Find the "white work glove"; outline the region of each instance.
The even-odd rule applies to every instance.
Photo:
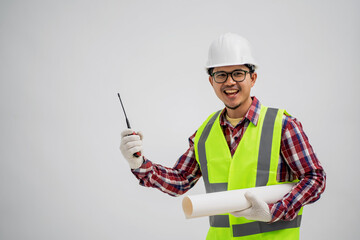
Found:
[[[246,192],[245,194],[245,198],[250,202],[252,206],[250,208],[243,210],[230,213],[236,217],[244,217],[249,220],[253,220],[265,222],[270,222],[272,218],[269,207],[267,203],[260,199],[254,194],[250,192]]]
[[[141,153],[142,149],[142,141],[143,135],[139,132],[135,134],[137,135],[133,135],[134,131],[130,129],[125,129],[121,134],[121,140],[120,149],[124,157],[128,162],[130,166],[131,169],[136,169],[140,167],[142,165],[143,161],[143,156],[135,157],[133,154],[137,152]]]

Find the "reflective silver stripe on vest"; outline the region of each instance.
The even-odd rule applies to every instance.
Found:
[[[243,224],[233,225],[233,237],[240,237],[245,236],[262,233],[292,228],[296,228],[300,227],[302,215],[298,215],[294,220],[290,221],[280,221],[282,220],[273,223],[259,222],[255,222],[247,223]]]
[[[256,187],[262,186],[266,186],[267,182],[268,182],[271,157],[272,142],[273,134],[275,119],[277,115],[278,109],[268,108],[265,117],[263,124],[260,141],[258,160],[257,172],[256,181]]]
[[[216,215],[214,216],[210,216],[209,219],[211,228],[212,227],[222,227],[222,228],[226,227],[230,227],[229,216],[227,215]]]
[[[221,110],[214,114],[208,122],[203,131],[199,139],[198,146],[198,153],[201,170],[203,178],[205,184],[206,192],[208,193],[222,191],[226,191],[227,189],[227,183],[210,183],[209,180],[208,175],[207,160],[206,156],[205,143],[209,135],[211,129],[214,123],[221,112]]]

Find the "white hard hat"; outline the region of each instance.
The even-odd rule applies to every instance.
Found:
[[[251,50],[250,44],[248,40],[236,34],[232,33],[228,33],[221,35],[218,39],[214,40],[210,46],[208,54],[208,60],[206,64],[207,69],[221,66],[240,65],[247,64],[251,64],[257,67],[257,64],[255,60],[252,55]]]

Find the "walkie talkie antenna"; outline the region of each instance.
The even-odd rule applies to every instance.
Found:
[[[118,92],[118,97],[120,101],[125,117],[127,126],[130,130],[131,127],[129,121],[127,117],[126,112],[124,107],[119,93]]]

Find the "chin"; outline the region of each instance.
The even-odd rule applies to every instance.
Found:
[[[241,103],[237,104],[231,105],[226,105],[225,103],[225,105],[228,109],[235,110],[242,105],[241,104]]]

